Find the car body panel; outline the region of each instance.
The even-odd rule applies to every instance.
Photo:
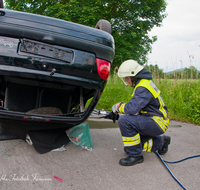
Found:
[[[106,61],[112,64],[115,52],[114,45],[114,40],[111,34],[101,30],[67,21],[34,14],[26,13],[4,9],[0,9],[0,82],[1,98],[4,98],[0,107],[0,123],[2,129],[12,135],[24,138],[26,133],[31,130],[45,130],[59,128],[67,129],[83,122],[88,118],[98,102],[105,87],[107,81],[102,79],[99,75],[96,60],[98,58]],[[34,114],[29,112],[29,110],[45,107],[57,107],[61,110],[63,114],[57,115]],[[87,108],[83,108],[91,97],[91,102]]]

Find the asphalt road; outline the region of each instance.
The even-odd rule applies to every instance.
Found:
[[[93,121],[90,120],[89,123],[91,136],[93,147],[93,151],[82,150],[77,146],[71,143],[65,146],[66,151],[60,152],[51,152],[42,155],[36,152],[33,147],[21,140],[1,141],[0,146],[0,190],[25,190],[29,189],[40,190],[66,190],[70,189],[89,190],[100,190],[104,189],[115,190],[131,189],[138,190],[181,190],[182,188],[172,177],[157,156],[153,153],[144,153],[144,163],[129,167],[125,167],[118,164],[120,159],[127,156],[123,150],[123,145],[117,123]],[[171,121],[171,124],[165,135],[170,135],[172,140],[167,154],[162,156],[163,159],[169,161],[176,161],[194,155],[200,155],[200,126],[175,121]],[[175,164],[167,164],[169,168],[175,176],[183,185],[187,190],[196,190],[200,189],[200,157]],[[59,177],[55,180],[54,176]]]

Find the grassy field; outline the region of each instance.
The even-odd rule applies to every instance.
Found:
[[[189,122],[200,125],[200,79],[196,80],[187,80],[161,79],[159,80],[153,80],[154,82],[161,91],[161,94],[167,106],[169,114],[170,119],[173,119],[182,121]],[[125,86],[121,79],[116,76],[110,76],[106,86],[98,104],[97,103],[96,109],[102,109],[106,110],[111,111],[113,104],[120,102],[127,102],[131,99],[132,91],[133,93],[133,88],[129,86]]]

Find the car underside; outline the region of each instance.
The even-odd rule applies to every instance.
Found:
[[[21,138],[25,138],[27,131],[55,129],[63,128],[67,129],[83,122],[88,118],[98,102],[105,87],[108,76],[110,71],[110,67],[114,57],[114,41],[112,35],[107,32],[101,30],[102,26],[102,22],[98,23],[97,29],[86,26],[44,16],[3,9],[0,9],[0,105],[0,121],[1,127],[4,131]],[[108,22],[103,20],[104,27]]]

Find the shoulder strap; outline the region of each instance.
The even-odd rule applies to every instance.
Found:
[[[156,98],[160,95],[160,91],[154,83],[150,80],[145,79],[141,79],[140,81],[136,86],[134,90],[136,90],[137,87],[144,87],[150,91],[152,95]]]

